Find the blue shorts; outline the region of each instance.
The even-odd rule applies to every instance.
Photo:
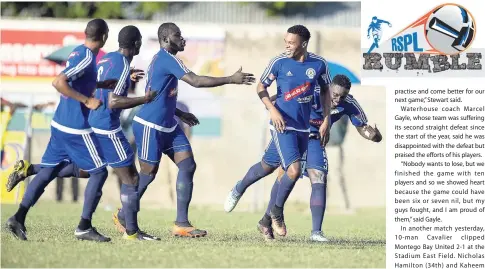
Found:
[[[93,132],[81,134],[73,134],[64,132],[54,127],[51,127],[51,137],[46,150],[42,158],[41,165],[43,167],[54,167],[61,163],[66,161],[75,163],[80,168],[88,172],[94,172],[106,168],[106,163],[102,154],[99,153],[100,144]]]
[[[182,129],[178,124],[173,132],[163,132],[138,122],[134,120],[133,125],[133,133],[135,137],[136,144],[139,160],[149,163],[159,163],[163,154],[167,154],[172,160],[175,152],[178,152],[192,151],[189,141]]]
[[[325,150],[320,144],[320,140],[318,139],[310,139],[308,143],[308,148],[306,166],[304,173],[305,176],[308,176],[306,169],[315,169],[321,171],[326,175],[328,174],[328,161],[327,156]]]
[[[287,130],[283,133],[279,133],[275,130],[271,130],[272,139],[266,149],[263,157],[263,161],[270,166],[275,167],[281,166],[286,171],[289,166],[293,163],[297,161],[301,161],[303,168],[306,160],[307,148],[308,148],[309,134],[305,132],[300,132],[291,130]]]
[[[121,130],[115,133],[101,133],[97,130],[95,130],[95,135],[100,144],[100,152],[104,157],[107,161],[108,165],[114,168],[125,167],[131,166],[134,162],[134,152],[130,144]]]

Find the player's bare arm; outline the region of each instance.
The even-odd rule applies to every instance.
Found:
[[[183,112],[183,111],[177,108],[176,107],[175,114],[176,116],[180,118],[181,121],[187,124],[191,127],[199,124],[199,121],[197,117],[191,113],[187,112]]]
[[[357,130],[360,135],[364,138],[371,141],[379,143],[382,139],[382,135],[376,126],[373,127],[367,124],[360,127],[356,127]]]
[[[265,106],[268,111],[270,112],[270,116],[274,126],[278,132],[283,133],[285,129],[285,122],[281,114],[276,108],[270,98],[266,86],[260,82],[257,87],[257,93],[259,97]]]
[[[53,79],[52,85],[57,91],[63,95],[76,100],[84,104],[84,105],[90,109],[97,109],[101,104],[100,100],[96,99],[97,98],[88,97],[80,93],[72,88],[68,83],[68,77],[63,73],[58,74],[54,80]]]
[[[131,108],[147,103],[151,102],[156,96],[157,92],[155,91],[147,91],[145,95],[146,96],[136,97],[126,97],[118,95],[117,95],[112,92],[109,93],[109,102],[108,107],[111,109],[127,109]]]
[[[320,77],[319,80],[319,84],[322,85],[321,88],[320,101],[322,105],[322,110],[323,122],[319,129],[321,140],[322,145],[326,145],[328,143],[330,134],[331,118],[330,120],[331,100],[330,89],[329,85],[324,83]]]
[[[277,98],[277,95],[274,95],[270,97],[270,101],[273,102],[275,102]]]
[[[225,77],[220,77],[200,76],[192,72],[185,74],[181,79],[193,87],[199,88],[210,87],[215,87],[224,85],[229,84],[239,84],[250,85],[254,83],[255,79],[253,74],[247,73],[242,72],[242,67],[231,76]]]

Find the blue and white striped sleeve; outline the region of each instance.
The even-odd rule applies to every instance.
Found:
[[[123,95],[124,90],[125,90],[128,79],[127,81],[130,71],[130,65],[126,59],[127,58],[123,58],[123,64],[118,68],[118,73],[116,77],[118,78],[118,82],[113,91],[114,94],[119,95]]]
[[[351,121],[354,126],[359,127],[360,127],[367,124],[368,122],[367,116],[362,108],[355,98],[352,96],[347,96],[344,101],[348,104],[345,109],[345,113],[347,114]]]
[[[176,76],[179,80],[186,74],[191,72],[178,57],[169,53],[166,54],[169,55],[169,60],[166,66],[166,68],[169,72],[170,73]]]
[[[74,81],[79,78],[83,76],[85,71],[91,64],[95,59],[94,54],[88,49],[83,50],[76,50],[72,52],[69,56],[68,60],[66,62],[66,68],[61,72],[66,75],[69,81]]]
[[[277,78],[281,63],[281,59],[287,57],[282,54],[272,59],[264,71],[260,79],[260,81],[265,87],[269,87],[276,78]]]
[[[321,59],[323,63],[321,69],[320,75],[321,81],[324,84],[319,86],[327,85],[331,83],[331,76],[329,68],[327,61],[322,58]]]

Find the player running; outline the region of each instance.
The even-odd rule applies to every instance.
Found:
[[[150,103],[143,105],[134,118],[133,129],[140,162],[140,181],[138,191],[140,197],[144,194],[149,184],[153,181],[158,170],[160,160],[163,153],[169,156],[179,169],[176,185],[177,199],[177,216],[172,232],[173,236],[192,237],[204,237],[208,232],[193,227],[188,219],[188,210],[192,195],[193,185],[193,177],[196,169],[196,165],[190,144],[186,136],[174,118],[175,114],[184,122],[192,126],[199,123],[197,118],[192,113],[184,113],[176,108],[178,80],[182,80],[194,87],[215,87],[227,84],[243,84],[250,85],[255,81],[252,74],[244,73],[240,70],[228,77],[218,77],[198,76],[189,70],[175,54],[184,50],[185,41],[178,26],[173,23],[162,23],[157,31],[161,49],[153,58],[148,69],[146,91],[151,90],[158,92],[156,98]],[[126,227],[125,208],[123,207],[114,218],[117,225],[122,230]]]
[[[124,239],[135,240],[160,240],[160,238],[153,236],[141,231],[138,227],[137,220],[137,214],[139,210],[138,183],[139,176],[134,161],[134,153],[121,128],[120,119],[120,115],[123,109],[132,108],[152,101],[156,93],[155,91],[147,91],[145,96],[132,98],[127,97],[131,82],[130,71],[130,65],[134,56],[139,54],[142,43],[142,37],[138,28],[134,26],[130,25],[121,29],[118,37],[119,47],[118,51],[108,53],[98,62],[97,71],[98,80],[114,79],[118,79],[118,83],[114,90],[99,88],[95,91],[95,97],[102,101],[102,105],[96,110],[91,111],[89,118],[89,122],[100,144],[100,150],[109,165],[114,169],[116,174],[120,177],[122,182],[121,191],[121,202],[124,209],[124,218],[126,221],[126,231],[123,236]],[[138,73],[138,76],[143,75],[143,73]]]
[[[312,216],[312,231],[310,237],[310,241],[323,242],[329,241],[322,232],[322,226],[326,205],[326,194],[328,167],[328,159],[324,148],[320,146],[318,128],[322,122],[321,113],[321,105],[318,98],[320,91],[317,87],[315,91],[315,100],[310,119],[311,130],[309,138],[308,150],[305,175],[310,179],[312,190],[310,198],[310,208]],[[382,136],[377,127],[372,127],[367,124],[367,118],[363,110],[355,98],[349,94],[351,87],[350,79],[346,76],[342,75],[336,75],[333,80],[330,86],[332,98],[331,124],[337,122],[342,116],[347,115],[361,136],[368,140],[375,142],[381,142]],[[278,170],[278,178],[275,182],[273,188],[278,188],[283,172],[280,166]]]
[[[251,167],[245,176],[229,193],[224,206],[227,212],[232,211],[246,189],[255,182],[273,172],[281,165],[285,172],[278,187],[273,187],[270,204],[264,218],[259,222],[258,229],[269,239],[274,239],[273,229],[281,236],[286,235],[286,227],[284,222],[283,207],[291,191],[302,172],[302,165],[306,158],[310,128],[310,115],[316,84],[320,85],[323,94],[318,96],[323,105],[322,112],[322,123],[318,131],[322,138],[321,143],[328,141],[329,128],[330,96],[329,91],[330,77],[327,62],[321,57],[306,51],[310,37],[310,33],[307,28],[301,25],[296,25],[289,28],[285,39],[286,47],[286,53],[276,57],[270,63],[263,74],[257,90],[261,99],[270,113],[271,120],[270,127],[272,138],[261,161]],[[267,89],[276,78],[277,84],[277,98],[274,106],[268,95]]]
[[[84,205],[80,223],[75,231],[75,235],[78,239],[107,242],[110,238],[103,236],[91,225],[91,219],[102,195],[102,188],[108,175],[104,158],[97,152],[100,147],[89,125],[88,120],[89,109],[96,110],[101,104],[100,100],[90,97],[96,88],[111,88],[116,84],[117,80],[108,80],[104,82],[97,82],[95,57],[107,40],[109,31],[107,23],[101,19],[94,19],[89,22],[85,30],[86,40],[84,44],[77,47],[72,51],[66,64],[66,68],[55,78],[52,84],[62,95],[51,124],[51,138],[42,159],[40,170],[28,186],[18,210],[16,214],[8,219],[6,226],[18,239],[27,240],[26,234],[25,221],[28,210],[37,202],[47,185],[58,176],[66,161],[72,162],[90,174],[90,178],[86,187]]]

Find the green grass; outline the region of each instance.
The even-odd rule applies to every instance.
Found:
[[[125,242],[113,227],[111,220],[111,213],[100,208],[94,218],[94,224],[99,230],[112,238],[111,243],[78,242],[73,235],[81,210],[81,205],[63,204],[59,205],[43,202],[32,209],[26,222],[29,242],[22,242],[17,240],[3,228],[1,238],[1,267],[95,267],[99,268],[112,267],[179,267],[183,268],[198,267],[259,267],[306,267],[333,268],[338,267],[385,268],[385,210],[360,210],[354,215],[327,215],[324,226],[324,231],[333,242],[324,244],[310,243],[308,239],[311,222],[310,215],[296,211],[288,210],[286,214],[288,233],[287,238],[277,238],[276,242],[266,244],[256,229],[256,224],[262,214],[234,212],[230,214],[222,212],[199,209],[192,209],[190,213],[192,222],[201,228],[207,229],[209,234],[206,238],[196,239],[174,238],[169,234],[175,212],[168,210],[142,210],[139,217],[142,228],[148,232],[162,237],[162,242]],[[3,225],[8,217],[15,213],[17,206],[2,205],[1,219]]]

